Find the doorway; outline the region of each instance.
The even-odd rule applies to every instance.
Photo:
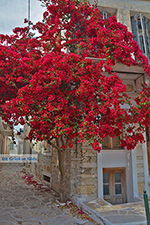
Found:
[[[126,172],[125,168],[104,168],[103,171],[103,193],[104,199],[112,204],[122,204],[127,202],[126,189]]]

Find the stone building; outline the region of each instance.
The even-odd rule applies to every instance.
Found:
[[[66,197],[71,198],[77,201],[84,201],[98,198],[106,201],[112,204],[118,204],[138,201],[142,197],[144,189],[148,190],[150,195],[150,137],[149,130],[146,132],[145,137],[146,142],[143,144],[139,144],[134,151],[128,151],[120,148],[118,138],[107,138],[104,143],[103,150],[99,153],[93,151],[88,145],[80,146],[75,146],[71,151],[67,151],[64,155],[64,160],[65,176],[64,174],[65,183],[63,186],[64,193]],[[135,40],[137,40],[144,54],[150,59],[150,1],[134,0],[98,0],[97,5],[102,12],[104,17],[115,15],[118,21],[124,24],[128,27],[129,31],[133,32]],[[38,164],[33,164],[31,167],[32,172],[37,176],[44,180],[46,184],[49,184],[52,188],[58,192],[60,191],[61,182],[60,177],[57,151],[51,148],[46,142],[34,144],[33,151],[38,152],[39,156],[39,160]],[[114,71],[116,71],[127,86],[127,90],[131,97],[140,86],[143,81],[148,82],[150,81],[145,79],[144,73],[140,67],[129,67],[119,64],[114,67]],[[90,4],[96,1],[90,0]],[[125,72],[127,76],[123,76]]]
[[[7,123],[0,118],[0,154],[23,154],[23,149],[26,142],[25,139],[23,132],[20,127],[21,127],[20,125],[18,126],[19,128],[14,127],[12,130]],[[18,132],[20,132],[20,135],[17,135]],[[19,131],[21,130],[22,132]]]
[[[12,140],[8,137],[12,136],[12,131],[9,127],[1,118],[0,116],[0,154],[8,154],[10,149],[11,141]]]

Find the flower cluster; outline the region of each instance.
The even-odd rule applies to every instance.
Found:
[[[147,58],[143,56],[137,44],[133,39],[133,35],[129,32],[125,26],[117,22],[115,17],[111,17],[107,19],[103,19],[98,8],[92,6],[85,2],[81,2],[73,0],[43,0],[46,6],[46,10],[43,15],[43,22],[39,22],[29,27],[14,29],[12,36],[0,35],[0,91],[2,115],[8,123],[12,119],[16,125],[18,123],[23,124],[27,123],[31,128],[29,135],[29,139],[46,140],[50,143],[59,139],[62,141],[61,148],[71,147],[76,139],[80,142],[88,141],[95,150],[100,150],[104,137],[108,136],[122,135],[126,125],[130,125],[130,131],[128,128],[121,143],[129,149],[133,149],[138,142],[143,142],[143,136],[144,126],[148,126],[150,122],[149,117],[149,86],[145,87],[135,100],[135,104],[133,104],[129,96],[125,93],[126,87],[118,76],[113,71],[113,67],[117,62],[128,66],[141,65],[148,75],[150,74]],[[129,105],[128,111],[122,107],[125,103]],[[99,59],[96,64],[91,58]],[[139,124],[137,129],[133,128]]]

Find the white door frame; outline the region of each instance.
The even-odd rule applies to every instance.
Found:
[[[118,167],[125,167],[127,171],[128,167],[129,167],[130,169],[131,175],[131,179],[132,184],[130,187],[127,187],[127,195],[128,195],[128,188],[131,192],[132,190],[133,199],[138,198],[138,188],[137,177],[136,160],[136,151],[134,150],[132,151],[122,150],[113,150],[113,153],[111,151],[111,154],[118,152],[120,155],[121,153],[120,151],[125,155],[126,153],[126,166],[125,164],[121,164],[121,162],[116,161],[116,165],[112,164],[108,165],[107,168],[109,168]],[[105,151],[107,151],[108,158],[109,156],[109,152],[110,150],[103,150],[99,153],[97,153],[97,168],[98,186],[98,198],[103,199],[103,168],[106,168],[106,167],[102,166],[104,165],[103,159],[104,160],[103,154],[105,154]],[[127,199],[129,201],[130,201],[129,197],[127,196]],[[127,185],[128,185],[128,180],[127,183],[126,181]],[[130,164],[130,168],[129,166],[129,163]],[[132,189],[131,187],[132,186]]]

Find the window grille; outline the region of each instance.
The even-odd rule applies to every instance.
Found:
[[[148,58],[150,62],[150,20],[141,14],[137,14],[131,17],[132,32],[134,36],[134,38],[138,43],[144,55],[148,57]]]
[[[110,16],[108,12],[106,11],[102,11],[101,14],[102,14],[102,18],[105,19],[109,18]]]

